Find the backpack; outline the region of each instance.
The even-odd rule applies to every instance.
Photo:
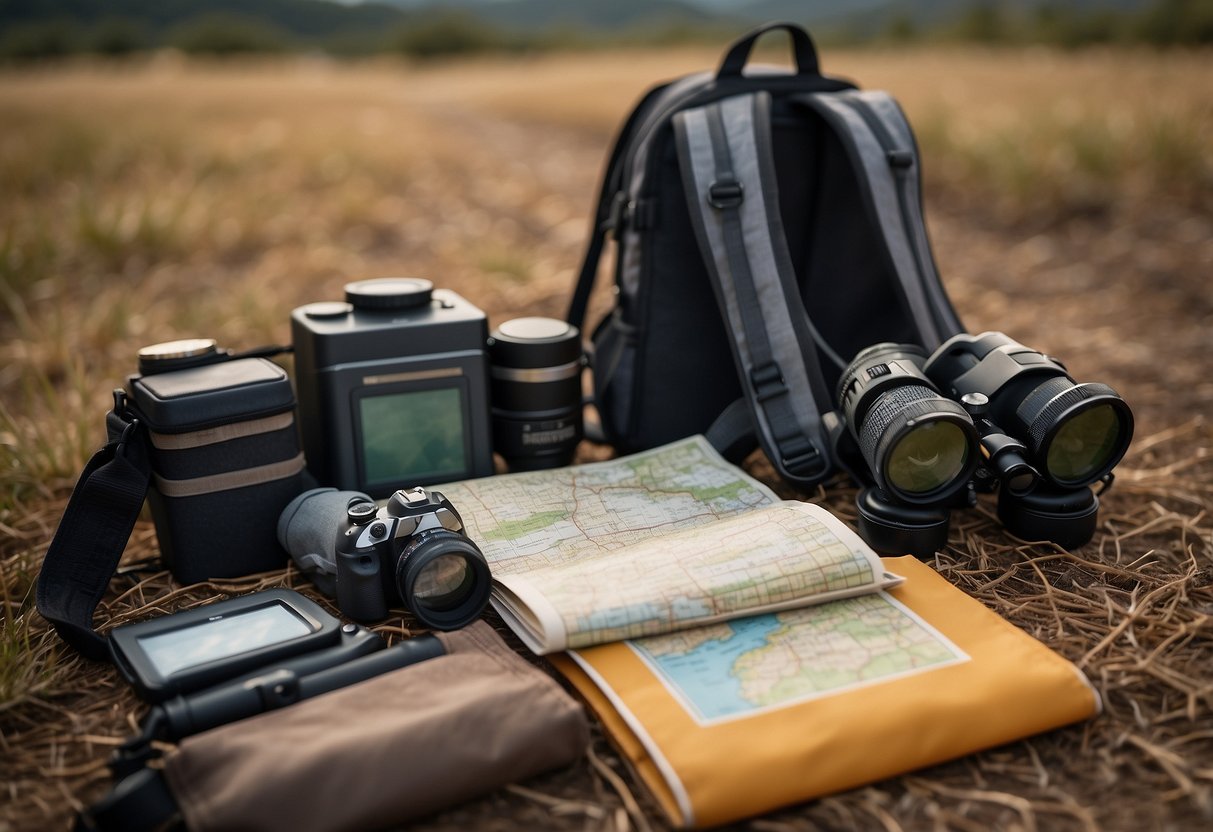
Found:
[[[806,30],[789,22],[761,26],[730,46],[717,72],[693,74],[649,90],[624,124],[609,157],[590,238],[566,320],[582,328],[606,239],[615,239],[615,306],[593,329],[589,351],[601,438],[625,454],[702,432],[736,462],[760,442],[779,474],[792,485],[814,486],[833,474],[834,389],[843,366],[860,350],[881,340],[916,344],[929,351],[963,328],[940,282],[922,218],[918,147],[901,109],[886,92],[860,91],[852,83],[820,74],[815,46]],[[774,29],[791,35],[796,71],[756,66],[743,73],[756,39]]]

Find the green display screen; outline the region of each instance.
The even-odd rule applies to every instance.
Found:
[[[463,474],[467,471],[464,435],[464,410],[461,390],[456,387],[364,397],[360,403],[360,420],[365,479],[368,485],[404,481],[411,484],[442,474]]]

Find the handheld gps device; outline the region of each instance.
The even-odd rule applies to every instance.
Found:
[[[352,625],[345,625],[306,597],[290,589],[270,589],[145,621],[114,628],[110,635],[110,649],[119,671],[145,701],[155,702],[208,687],[275,662],[326,648],[340,648],[343,637],[354,656],[366,652],[357,636],[366,632]]]

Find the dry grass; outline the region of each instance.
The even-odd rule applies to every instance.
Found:
[[[182,65],[171,58],[122,68],[80,68],[0,76],[0,417],[0,748],[0,830],[63,827],[71,810],[103,791],[108,750],[130,731],[140,706],[112,672],[67,654],[32,609],[32,583],[77,471],[100,440],[109,391],[131,368],[139,345],[208,334],[235,348],[288,339],[287,312],[298,303],[334,297],[351,278],[405,272],[427,276],[472,298],[497,322],[521,313],[559,315],[564,309],[609,133],[649,82],[715,63],[710,52],[672,52],[479,63],[416,70],[394,64],[339,66],[320,61],[221,66]],[[1204,420],[1213,402],[1213,301],[1207,277],[1213,269],[1211,56],[960,52],[827,54],[826,69],[890,89],[906,105],[927,154],[928,212],[941,271],[970,329],[998,328],[1064,358],[1077,376],[1109,382],[1128,398],[1138,416],[1138,439],[1104,504],[1097,539],[1075,554],[1012,540],[996,525],[990,505],[958,516],[936,566],[955,583],[1080,665],[1105,697],[1106,713],[1089,723],[755,820],[754,830],[839,828],[1082,829],[1198,828],[1213,822],[1213,466],[1213,425]],[[662,828],[654,808],[600,736],[583,763],[437,816],[428,828]],[[97,619],[107,626],[268,584],[303,584],[290,572],[182,589],[161,573],[119,578]],[[151,523],[140,521],[127,551],[128,560],[156,552]],[[840,486],[810,496],[850,519],[852,493]],[[748,467],[768,481],[771,469],[757,458]],[[409,621],[396,618],[383,629],[407,634]]]

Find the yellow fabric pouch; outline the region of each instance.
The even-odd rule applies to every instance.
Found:
[[[915,558],[883,558],[887,570],[907,577],[903,585],[889,592],[756,619],[637,641],[615,643],[551,657],[600,717],[609,734],[674,823],[686,827],[710,827],[907,772],[1091,717],[1101,709],[1098,696],[1078,668],[959,590]],[[722,674],[719,653],[743,635],[750,640]],[[813,666],[814,651],[831,659]],[[696,673],[711,684],[695,688]],[[761,639],[750,631],[761,623]]]

